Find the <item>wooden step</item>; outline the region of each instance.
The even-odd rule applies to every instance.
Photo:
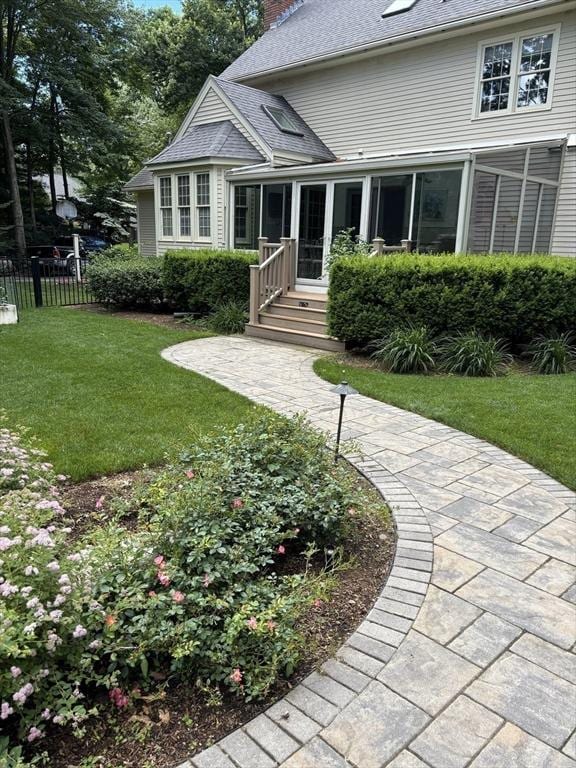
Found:
[[[298,331],[307,332],[323,335],[327,335],[327,327],[324,321],[310,318],[304,315],[299,316],[276,314],[265,311],[260,313],[260,323],[266,325],[276,327],[282,329],[289,329]]]
[[[318,309],[314,308],[297,306],[290,304],[284,302],[282,296],[267,307],[265,311],[271,314],[288,316],[293,317],[307,317],[312,320],[317,320],[325,322],[326,318],[326,309]]]
[[[325,310],[327,303],[327,294],[295,292],[289,292],[285,295],[282,295],[280,299],[282,303],[293,306],[305,308]]]
[[[322,334],[298,331],[286,328],[282,329],[277,327],[262,324],[256,325],[247,324],[245,328],[245,335],[253,337],[262,338],[274,341],[309,347],[324,350],[336,352],[342,352],[345,348],[343,343]]]

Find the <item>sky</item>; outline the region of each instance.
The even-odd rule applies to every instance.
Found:
[[[181,0],[134,0],[134,5],[141,7],[148,8],[156,8],[160,7],[167,6],[171,7],[174,11],[179,12],[181,9]]]

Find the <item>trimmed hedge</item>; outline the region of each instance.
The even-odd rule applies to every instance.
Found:
[[[504,338],[515,344],[529,341],[539,335],[566,331],[576,328],[576,259],[546,256],[486,255],[436,255],[401,254],[370,258],[354,256],[338,259],[331,269],[328,308],[329,333],[353,346],[362,346],[408,323],[427,326],[434,336],[472,331]]]
[[[232,301],[239,304],[247,304],[249,300],[250,286],[250,265],[258,263],[258,254],[242,251],[197,250],[184,249],[166,252],[164,264],[164,283],[167,300],[177,310],[196,312],[206,315],[224,302]]]
[[[164,303],[163,272],[163,259],[155,257],[140,257],[122,260],[116,260],[109,258],[98,258],[87,267],[87,276],[90,289],[98,302],[124,308],[135,308],[139,309],[156,308]]]

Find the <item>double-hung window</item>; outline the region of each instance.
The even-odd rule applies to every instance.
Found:
[[[513,35],[495,42],[484,43],[481,47],[479,73],[478,116],[494,114],[508,114],[529,109],[550,107],[553,76],[559,33],[558,29],[548,31]]]
[[[180,237],[191,237],[191,219],[190,196],[190,176],[186,174],[177,176],[178,202],[179,233]]]
[[[160,207],[161,215],[162,237],[173,237],[172,195],[172,176],[166,176],[159,179],[160,195]]]
[[[196,198],[197,220],[198,238],[209,238],[211,235],[211,221],[210,202],[210,177],[209,173],[200,173],[196,175]]]

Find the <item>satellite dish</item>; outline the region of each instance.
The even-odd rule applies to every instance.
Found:
[[[77,216],[77,210],[76,206],[72,201],[68,200],[62,200],[57,202],[56,207],[56,213],[58,217],[66,220],[75,219]]]

